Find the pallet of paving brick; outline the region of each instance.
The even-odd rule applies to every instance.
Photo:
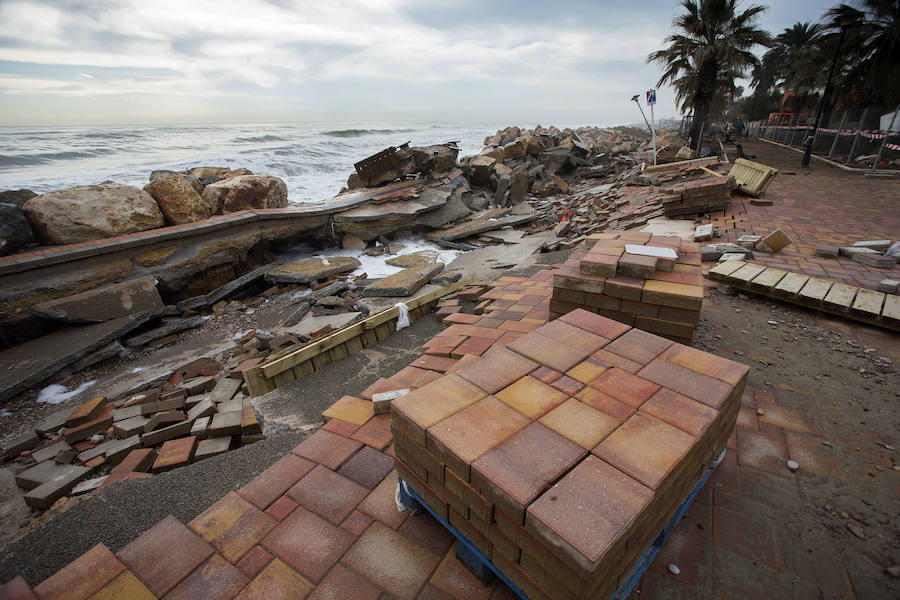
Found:
[[[414,510],[422,506],[458,539],[457,558],[480,580],[489,579],[488,571],[499,577],[513,592],[523,600],[541,597],[545,593],[535,576],[543,571],[541,565],[529,564],[529,559],[523,564],[518,562],[521,555],[512,553],[509,549],[515,545],[508,539],[504,547],[494,546],[490,557],[481,551],[477,542],[478,536],[470,537],[455,527],[425,501],[401,476],[398,482],[398,493],[401,504],[409,510]],[[617,600],[623,600],[629,597],[663,546],[715,469],[726,452],[723,448],[718,457],[638,560],[627,575],[619,580],[619,587],[607,597]],[[554,597],[564,598],[570,596],[567,590],[554,590]],[[400,463],[401,473],[408,473]]]
[[[733,430],[749,368],[579,309],[484,354],[481,358],[392,402],[391,423],[398,473],[427,504],[513,580],[517,572],[527,572],[535,584],[533,598],[604,598],[620,587],[639,558],[707,471]]]
[[[566,262],[553,268],[553,292],[549,306],[551,318],[556,318],[578,308],[584,309],[677,341],[689,343],[699,320],[703,297],[703,280],[698,244],[669,236],[659,236],[638,232],[617,232],[591,238],[573,252]],[[643,252],[649,255],[636,255],[631,252]]]
[[[900,296],[871,290],[829,280],[762,266],[739,260],[724,261],[705,274],[710,279],[725,282],[734,287],[806,307],[896,331],[900,331]]]

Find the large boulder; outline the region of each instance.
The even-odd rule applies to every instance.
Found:
[[[106,183],[98,185],[82,186],[53,191],[33,198],[24,204],[24,211],[35,233],[42,242],[53,245],[79,243],[157,228],[164,226],[164,219],[157,203],[149,193],[135,187],[113,183]]]
[[[34,241],[33,233],[30,225],[25,215],[17,205],[10,203],[0,203],[0,255],[6,255],[15,251],[25,245]]]
[[[277,177],[266,175],[244,175],[206,185],[201,198],[213,209],[214,214],[223,214],[242,210],[272,208],[283,208],[287,206],[287,187],[283,180]]]
[[[526,153],[526,146],[521,141],[518,140],[508,143],[503,146],[503,160],[519,160],[525,157]]]
[[[156,201],[167,221],[173,224],[183,224],[208,218],[212,213],[212,209],[201,197],[188,181],[179,174],[170,172],[159,177],[144,186],[144,191],[148,192]]]
[[[21,206],[30,199],[37,196],[36,192],[26,189],[21,189],[17,190],[12,190],[0,191],[0,203],[4,203],[13,204],[17,206]]]
[[[414,160],[416,170],[423,173],[447,173],[453,170],[457,165],[457,157],[460,150],[456,147],[448,144],[446,145],[437,145],[425,147],[413,147],[410,149]]]

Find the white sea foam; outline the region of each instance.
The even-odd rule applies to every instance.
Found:
[[[44,388],[40,391],[36,400],[38,403],[59,404],[77,395],[87,389],[96,384],[97,380],[92,380],[83,383],[76,389],[68,391],[65,386],[58,384],[52,384]]]

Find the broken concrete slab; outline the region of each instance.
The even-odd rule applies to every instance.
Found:
[[[866,240],[862,241],[853,242],[853,247],[860,248],[867,248],[875,251],[879,253],[885,252],[890,246],[892,242],[891,240]]]
[[[141,440],[140,435],[132,435],[124,439],[115,440],[105,449],[104,456],[107,463],[113,465],[118,465],[128,455],[133,451],[141,448]]]
[[[752,251],[736,244],[728,243],[721,243],[717,244],[710,244],[700,247],[701,261],[717,261],[724,253],[738,253],[748,258],[752,258]]]
[[[138,327],[147,321],[150,316],[146,313],[114,319],[101,323],[66,328],[16,346],[0,351],[0,402],[48,379],[64,368]]]
[[[151,317],[159,315],[164,311],[164,305],[155,285],[155,277],[145,276],[68,296],[40,303],[32,307],[31,312],[40,317],[74,324],[97,323],[141,313],[148,313]]]
[[[694,231],[693,239],[695,242],[706,241],[711,240],[713,236],[713,224],[709,223],[711,224],[706,224],[697,226]]]
[[[174,320],[161,326],[131,337],[125,340],[125,344],[130,347],[138,347],[163,337],[198,327],[207,319],[201,315],[184,319],[180,319]]]
[[[391,409],[391,405],[393,400],[404,396],[411,391],[408,389],[401,389],[372,394],[372,401],[375,414],[389,413]]]
[[[529,222],[534,219],[536,212],[523,210],[524,214],[508,214],[511,209],[505,209],[495,209],[483,214],[478,217],[452,226],[448,228],[435,231],[425,235],[426,239],[433,241],[452,241],[508,226],[513,226]],[[516,207],[521,207],[525,203],[519,203]]]
[[[232,437],[213,437],[215,438],[205,439],[198,442],[194,456],[194,460],[198,461],[227,452],[230,448],[232,441]]]
[[[208,398],[215,403],[220,403],[230,400],[237,392],[243,384],[243,380],[234,379],[226,377],[218,381],[213,389],[209,394]]]
[[[275,265],[265,265],[241,276],[205,295],[192,298],[178,303],[177,308],[179,312],[204,308],[223,300],[228,299],[244,289],[252,285],[263,278],[268,271],[272,269]]]
[[[183,421],[151,432],[143,434],[141,437],[142,447],[147,448],[169,440],[190,434],[192,422],[188,420]]]
[[[140,409],[140,415],[147,416],[160,412],[179,409],[183,408],[185,401],[184,396],[177,396],[170,399],[138,405],[137,405]]]
[[[511,267],[518,265],[540,249],[548,242],[548,238],[544,237],[529,236],[514,244],[489,246],[468,252],[457,257],[446,267],[448,271],[460,271],[464,277],[468,278],[493,280],[496,276],[496,269]]]
[[[51,507],[54,502],[65,495],[77,484],[90,476],[94,469],[89,467],[72,465],[67,465],[68,470],[60,473],[53,478],[30,490],[24,497],[27,505],[35,509],[45,510]]]
[[[855,252],[851,258],[854,261],[871,266],[882,268],[893,268],[896,264],[895,258],[884,256],[876,252]]]
[[[231,411],[231,412],[218,413],[213,416],[210,428],[209,436],[213,438],[217,437],[237,435],[241,435],[242,412]]]
[[[881,281],[878,285],[877,291],[890,294],[896,294],[900,288],[900,281],[890,279],[886,279]]]
[[[208,432],[208,428],[211,422],[212,416],[205,416],[197,419],[191,428],[190,435],[197,437],[199,439],[203,439],[207,437]]]
[[[144,427],[144,433],[148,433],[164,426],[180,422],[186,419],[186,415],[182,412],[177,410],[171,410],[154,413],[152,417],[150,417]]]
[[[421,267],[406,269],[383,279],[376,283],[366,287],[363,291],[363,295],[368,297],[375,296],[385,297],[408,296],[414,293],[420,288],[426,284],[445,267],[443,263],[432,263]]]
[[[119,341],[115,341],[106,346],[88,355],[62,370],[63,373],[75,373],[91,367],[96,364],[115,357],[122,356],[124,352],[124,348]]]
[[[71,472],[78,467],[73,465],[63,464],[58,464],[51,460],[46,460],[16,475],[15,480],[17,485],[24,490],[31,490],[61,475]]]
[[[356,258],[340,256],[326,258],[310,258],[279,265],[268,271],[265,276],[266,280],[272,283],[284,283],[307,284],[313,281],[321,280],[337,274],[353,271],[362,264]]]
[[[35,432],[41,435],[47,436],[56,433],[65,426],[65,422],[68,417],[70,411],[66,410],[53,413],[40,422],[34,429]]]
[[[186,380],[180,384],[181,388],[185,391],[187,395],[196,395],[205,392],[211,391],[216,385],[216,380],[211,376],[204,375]]]
[[[421,251],[419,252],[397,256],[384,260],[387,265],[403,268],[418,268],[436,262],[438,253],[433,251]]]
[[[60,452],[71,449],[71,446],[63,440],[58,440],[45,447],[32,451],[32,458],[38,463],[45,461],[54,459]]]
[[[22,452],[37,447],[40,442],[39,436],[32,430],[11,438],[3,442],[4,453],[8,456],[17,456]]]
[[[212,400],[208,398],[204,398],[188,411],[188,419],[195,421],[201,418],[210,416],[216,413],[216,407]]]
[[[415,219],[415,224],[433,228],[437,228],[469,217],[473,213],[460,198],[453,194],[444,206],[417,216]]]

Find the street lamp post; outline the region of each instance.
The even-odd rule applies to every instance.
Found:
[[[657,164],[656,151],[655,136],[655,132],[653,128],[647,119],[639,102],[639,94],[637,94],[632,97],[632,101],[636,103],[649,130],[650,130],[653,141],[653,164],[656,165]]]
[[[832,78],[835,67],[840,54],[846,30],[846,26],[841,24],[839,40],[837,46],[830,68],[812,133],[806,138],[805,148],[801,163],[801,168],[809,168],[814,141],[832,89]]]

